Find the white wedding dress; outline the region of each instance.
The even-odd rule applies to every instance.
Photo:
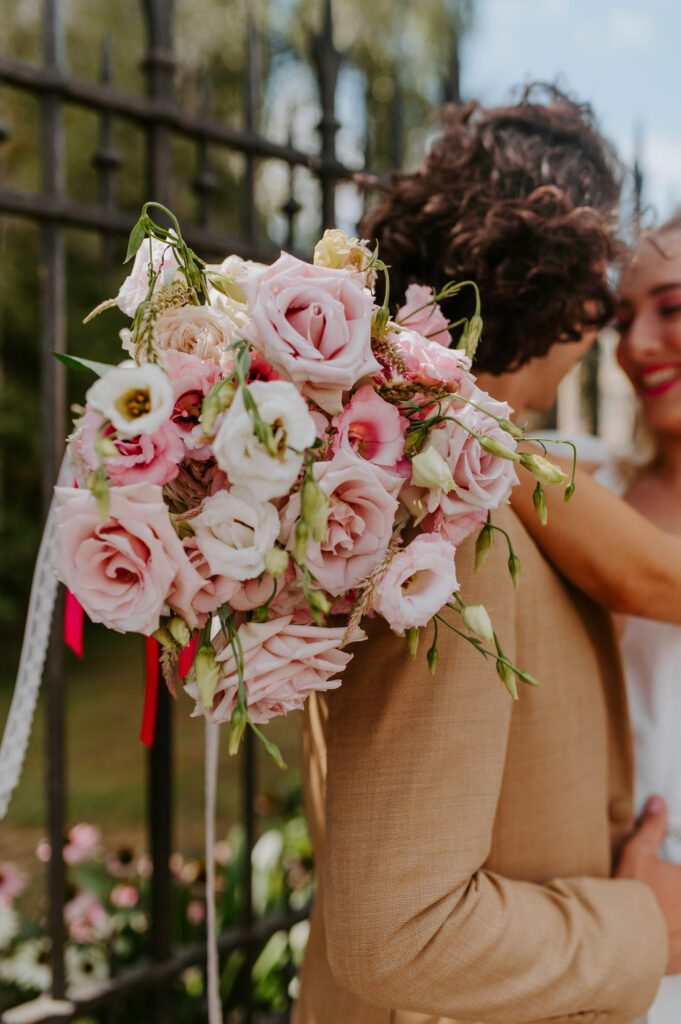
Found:
[[[662,795],[668,804],[669,826],[658,856],[666,860],[681,864],[681,626],[634,617],[629,617],[620,640],[620,646],[626,679],[635,750],[635,811],[640,814],[649,796],[655,794]],[[643,1020],[648,1024],[681,1024],[681,974],[664,978],[654,1003]]]

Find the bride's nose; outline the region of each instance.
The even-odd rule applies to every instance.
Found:
[[[654,319],[645,314],[640,314],[633,319],[625,335],[620,342],[620,347],[625,350],[628,358],[635,362],[646,362],[662,353],[664,349],[664,345],[655,327]]]

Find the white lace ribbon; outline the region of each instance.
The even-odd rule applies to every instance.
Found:
[[[35,567],[17,677],[9,713],[0,746],[0,819],[4,818],[14,790],[19,782],[30,735],[48,647],[58,586],[56,575],[57,542],[56,497],[52,497]],[[60,468],[57,483],[62,486],[69,484],[73,474],[69,458],[65,455]]]
[[[220,725],[206,720],[205,729],[205,839],[206,873],[207,935],[207,976],[208,1020],[209,1024],[222,1024],[223,1019],[219,988],[219,964],[216,923],[215,870],[215,825]]]

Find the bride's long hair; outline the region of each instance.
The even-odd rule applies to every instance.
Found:
[[[399,303],[411,281],[440,287],[450,280],[474,280],[481,291],[484,333],[476,358],[476,369],[500,374],[546,353],[556,340],[574,341],[588,324],[603,325],[613,316],[613,298],[603,271],[615,254],[614,216],[623,174],[614,150],[597,129],[590,106],[576,103],[553,86],[527,86],[517,105],[485,110],[478,103],[444,109],[444,133],[415,172],[394,174],[390,186],[371,183],[383,193],[362,221],[362,234],[378,241],[380,256],[390,267],[391,298]],[[453,321],[471,313],[459,300],[442,304],[445,312]]]

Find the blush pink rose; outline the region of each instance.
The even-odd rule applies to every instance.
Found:
[[[115,436],[115,429],[110,425],[104,428],[103,437],[109,437],[120,453],[116,456],[106,456],[103,460],[109,480],[116,486],[123,486],[146,482],[161,485],[173,480],[178,474],[180,464],[186,452],[180,428],[170,420],[165,422],[152,434],[143,433],[135,437],[125,438]],[[89,469],[95,470],[101,461],[95,449],[97,436],[103,421],[101,415],[88,406],[80,424],[75,440],[75,448]]]
[[[174,351],[193,355],[203,361],[221,362],[229,352],[229,345],[232,339],[239,336],[246,318],[237,323],[223,311],[210,306],[187,305],[166,310],[157,320],[154,339],[156,348],[162,352]]]
[[[373,601],[373,609],[384,617],[393,631],[402,633],[410,628],[425,626],[459,588],[456,576],[454,546],[442,537],[429,534],[422,534],[414,539],[407,547],[397,552],[392,559],[388,568],[377,584]]]
[[[455,485],[448,493],[436,488],[424,492],[422,500],[428,512],[442,511],[446,519],[452,519],[473,509],[491,510],[498,507],[508,499],[512,488],[518,481],[514,462],[484,451],[477,440],[461,426],[451,421],[443,421],[428,432],[428,443],[436,449],[449,465]],[[448,409],[448,415],[455,417],[463,424],[478,433],[498,440],[514,451],[517,442],[490,416],[470,405],[458,402],[454,399]],[[471,394],[471,400],[501,418],[510,418],[513,410],[505,403],[497,401],[476,387]]]
[[[369,384],[358,389],[340,416],[333,418],[332,423],[336,431],[331,446],[333,453],[340,449],[351,450],[364,460],[392,471],[407,470],[403,475],[409,475],[408,464],[404,458],[404,439],[408,423],[405,417],[401,416],[397,408],[380,397]]]
[[[75,488],[56,488],[59,550],[56,574],[75,595],[91,619],[117,631],[151,634],[158,626],[161,613],[166,603],[194,628],[199,624],[191,602],[205,582],[192,566],[171,524],[160,487],[148,483],[110,489],[110,514],[107,521],[102,520],[95,498],[88,491]]]
[[[407,302],[397,311],[396,321],[411,331],[416,331],[431,342],[435,342],[448,348],[452,339],[449,329],[449,322],[442,312],[440,306],[434,302],[434,293],[431,287],[413,283],[407,288],[405,297]]]
[[[456,547],[460,545],[466,537],[483,525],[487,518],[487,509],[476,509],[451,518],[446,518],[441,509],[437,509],[437,511],[426,516],[420,524],[423,531],[429,534],[439,534]]]
[[[338,596],[362,581],[383,558],[391,538],[395,514],[398,507],[397,496],[403,482],[401,478],[361,459],[352,453],[341,449],[328,461],[315,462],[313,469],[314,476],[322,490],[330,497],[326,538],[321,543],[309,540],[305,562],[323,589],[333,596]],[[295,524],[300,515],[301,500],[300,493],[295,493],[290,499],[282,514],[280,540],[292,551],[295,545]]]
[[[435,341],[430,341],[412,329],[391,333],[389,339],[396,347],[407,367],[406,379],[428,385],[457,386],[463,393],[473,387],[473,379],[470,374],[471,361],[467,355],[461,350],[447,348]]]
[[[325,411],[333,414],[342,412],[342,394],[364,377],[378,372],[380,367],[371,350],[372,297],[357,275],[349,271],[312,266],[284,252],[273,265],[250,275],[242,284],[249,305],[252,321],[247,333],[252,342],[275,368],[296,385]]]
[[[313,692],[337,688],[341,681],[339,677],[353,655],[341,649],[345,628],[333,628],[297,623],[289,615],[272,619],[264,623],[246,622],[237,629],[244,656],[244,680],[250,717],[257,723],[264,723],[276,716],[301,709],[306,698]],[[193,715],[204,715],[214,722],[229,722],[235,706],[238,689],[238,675],[231,645],[226,643],[217,656],[221,671],[212,709],[208,713],[200,704],[197,685],[191,682],[184,688],[197,702]],[[365,635],[358,629],[351,642],[364,639]]]
[[[198,626],[203,627],[206,623],[210,614],[214,612],[226,602],[230,601],[235,592],[239,588],[239,584],[234,580],[222,575],[212,573],[204,554],[197,546],[196,537],[186,537],[183,542],[189,561],[193,567],[202,578],[204,584],[194,597],[192,603],[198,619]]]

